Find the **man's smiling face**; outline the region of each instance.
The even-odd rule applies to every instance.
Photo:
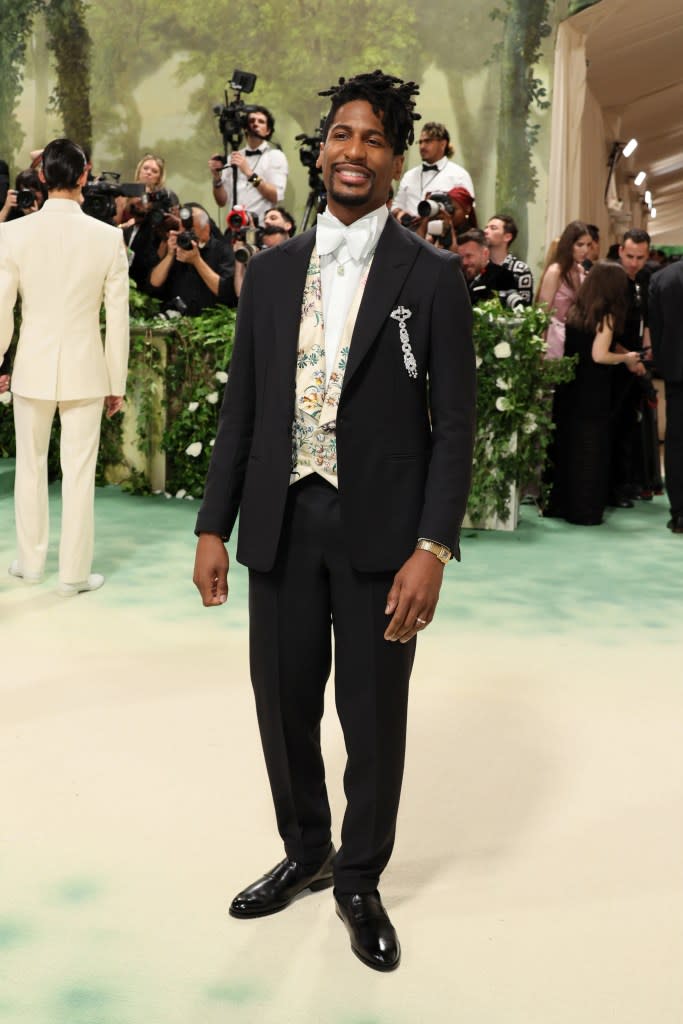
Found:
[[[382,121],[366,100],[355,100],[342,105],[337,111],[321,149],[317,164],[322,170],[322,176],[327,191],[329,211],[344,223],[349,224],[386,203],[392,180],[399,177],[403,166],[403,157],[395,154],[385,133]]]

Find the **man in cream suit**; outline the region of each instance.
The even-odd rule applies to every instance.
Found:
[[[127,261],[121,231],[83,214],[80,204],[88,170],[85,153],[69,139],[56,139],[43,152],[41,172],[50,196],[39,213],[0,227],[0,358],[9,347],[13,331],[13,308],[19,295],[22,300],[21,327],[11,380],[16,436],[15,514],[18,556],[9,569],[11,576],[38,583],[44,574],[49,529],[46,463],[51,427],[57,408],[61,421],[62,523],[59,553],[59,593],[68,596],[100,587],[105,577],[91,572],[94,538],[94,484],[103,402],[109,417],[121,409],[125,387],[129,346]],[[102,302],[106,311],[106,335],[103,347],[99,323]]]
[[[432,621],[446,562],[459,556],[458,536],[469,490],[474,420],[474,356],[471,338],[472,312],[457,257],[428,245],[389,217],[386,202],[392,180],[400,175],[406,146],[413,136],[415,86],[376,71],[344,81],[324,95],[332,95],[319,162],[329,203],[314,229],[252,258],[241,294],[235,347],[200,516],[194,580],[207,607],[226,601],[228,560],[224,545],[240,512],[237,558],[249,567],[251,670],[261,737],[285,859],[234,897],[229,912],[236,918],[257,918],[285,909],[300,892],[334,886],[335,909],[349,932],[352,950],[365,965],[387,972],[399,966],[400,944],[378,893],[378,881],[392,853],[404,763],[408,690],[417,634]],[[334,850],[319,733],[325,686],[332,664],[334,633],[335,699],[348,753],[344,784],[347,801],[338,853]],[[236,814],[250,813],[246,801]]]

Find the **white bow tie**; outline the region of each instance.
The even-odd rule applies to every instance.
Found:
[[[374,239],[377,222],[375,218],[363,218],[347,226],[335,220],[327,219],[324,213],[318,217],[316,227],[316,246],[318,255],[322,256],[335,253],[345,242],[350,255],[354,260],[359,261],[367,254]]]

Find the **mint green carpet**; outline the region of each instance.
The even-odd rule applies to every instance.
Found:
[[[239,923],[226,915],[230,897],[281,858],[248,681],[246,571],[233,562],[228,606],[204,610],[191,582],[197,503],[100,489],[96,495],[96,569],[107,576],[103,590],[65,600],[55,594],[59,488],[51,488],[52,544],[44,583],[31,587],[4,573],[14,555],[10,462],[0,462],[0,1018],[4,1024],[599,1024],[679,1024],[683,1017],[680,964],[683,959],[683,690],[681,686],[683,538],[668,533],[666,498],[610,513],[604,527],[581,528],[539,517],[527,506],[515,533],[464,532],[461,564],[448,566],[436,620],[420,639],[413,677],[405,783],[395,852],[382,883],[383,898],[402,939],[403,963],[391,977],[369,971],[353,957],[327,891],[305,896],[280,915]],[[343,809],[344,748],[330,692],[322,731],[336,842]]]

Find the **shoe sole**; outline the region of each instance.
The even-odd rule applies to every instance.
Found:
[[[270,916],[285,909],[301,895],[308,891],[313,892],[321,891],[333,885],[333,876],[331,876],[314,881],[293,895],[289,900],[276,906],[272,906],[264,909],[257,909],[250,911],[236,910],[231,906],[229,909],[229,915],[234,918],[243,920],[246,919]]]
[[[383,973],[391,972],[399,967],[401,960],[401,950],[399,945],[398,957],[395,962],[391,964],[382,965],[371,959],[364,957],[351,941],[350,946],[351,950],[360,962],[374,970]],[[348,930],[345,919],[336,906],[336,914]]]

